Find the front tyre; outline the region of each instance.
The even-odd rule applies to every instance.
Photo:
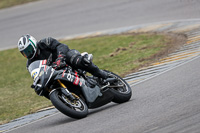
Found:
[[[128,83],[122,78],[116,74],[115,74],[111,72],[107,71],[108,72],[110,77],[113,77],[118,80],[115,81],[117,82],[111,83],[110,87],[111,86],[116,86],[114,87],[111,89],[109,89],[113,92],[114,96],[114,99],[112,101],[116,103],[123,103],[129,101],[132,95],[132,90]]]
[[[88,108],[84,101],[80,98],[76,99],[77,100],[72,101],[67,97],[61,93],[62,92],[58,90],[54,90],[50,95],[50,99],[52,103],[59,111],[68,116],[76,119],[80,119],[86,117],[88,113]]]

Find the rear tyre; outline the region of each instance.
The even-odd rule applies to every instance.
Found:
[[[68,116],[76,119],[80,119],[86,117],[88,113],[88,108],[84,101],[80,98],[76,99],[77,100],[72,101],[67,97],[61,93],[62,92],[58,90],[54,90],[50,95],[50,99],[52,103],[59,111]]]
[[[113,86],[117,86],[119,87],[114,87],[110,89],[114,95],[114,99],[112,101],[116,103],[123,103],[129,101],[132,95],[132,90],[128,83],[122,78],[116,74],[112,73],[113,72],[106,71],[109,72],[109,76],[112,77],[116,78],[118,80],[110,85]]]

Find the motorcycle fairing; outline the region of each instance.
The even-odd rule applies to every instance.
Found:
[[[83,83],[83,80],[85,80],[81,78],[77,75],[78,74],[70,71],[68,71],[64,70],[63,72],[58,74],[55,79],[56,80],[62,80],[70,82],[74,84],[75,85],[82,87]]]
[[[95,101],[98,96],[102,96],[102,92],[101,94],[100,89],[98,86],[96,86],[93,88],[91,88],[85,85],[85,82],[81,88],[84,95],[88,102],[91,103]]]
[[[84,78],[78,76],[77,74],[70,71],[63,71],[63,72],[57,75],[55,79],[56,80],[62,80],[70,82],[74,84],[75,85],[80,86],[83,93],[83,94],[87,100],[89,102],[93,102],[95,101],[97,97],[102,95],[100,91],[100,88],[97,86],[96,86],[93,88],[88,87],[85,83],[85,79],[82,79]]]

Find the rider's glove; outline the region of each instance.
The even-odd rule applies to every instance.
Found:
[[[56,60],[57,61],[53,62],[53,66],[56,70],[61,68],[65,66],[66,66],[65,57],[65,55],[61,54],[60,54]]]

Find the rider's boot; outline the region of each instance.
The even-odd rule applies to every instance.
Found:
[[[108,77],[108,73],[106,71],[100,70],[95,64],[94,65],[92,61],[93,57],[91,54],[86,53],[82,53],[82,55],[78,55],[74,58],[72,59],[74,60],[70,59],[72,60],[71,63],[73,66],[79,69],[81,69],[90,73],[95,76],[103,79],[107,79]]]
[[[109,76],[107,72],[100,69],[95,65],[92,63],[88,66],[88,72],[89,72],[93,75],[100,78],[105,79],[107,79]]]

